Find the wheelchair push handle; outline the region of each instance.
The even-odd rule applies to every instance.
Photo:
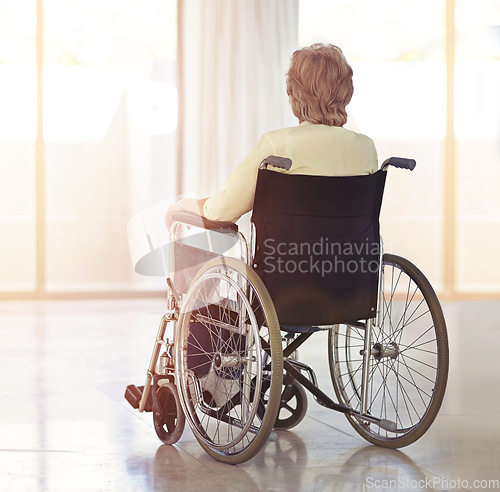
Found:
[[[412,171],[416,165],[416,161],[413,159],[404,158],[400,157],[390,157],[384,161],[381,167],[381,170],[387,171],[387,167],[392,165],[397,168],[406,169]]]
[[[292,159],[283,157],[280,156],[270,155],[262,161],[260,165],[260,169],[267,169],[268,164],[273,167],[283,169],[289,171],[292,166]]]

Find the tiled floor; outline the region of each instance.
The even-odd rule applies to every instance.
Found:
[[[500,420],[498,416],[500,377],[500,329],[500,302],[464,302],[443,304],[449,331],[451,357],[448,390],[440,414],[427,434],[416,443],[399,451],[375,447],[362,440],[350,427],[342,415],[329,411],[310,400],[308,415],[294,430],[278,432],[257,456],[247,463],[235,466],[220,464],[205,454],[188,429],[176,446],[163,446],[154,433],[151,414],[140,414],[123,399],[124,388],[128,383],[142,384],[163,306],[162,300],[95,301],[0,302],[0,490],[5,491],[218,491],[256,491],[467,490],[500,489]],[[312,337],[301,350],[301,360],[312,363],[325,390],[330,393],[324,333]]]

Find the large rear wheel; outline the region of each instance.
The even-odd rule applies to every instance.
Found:
[[[243,462],[253,457],[266,442],[275,422],[279,408],[283,374],[283,357],[279,325],[275,309],[267,290],[258,275],[245,263],[231,258],[216,258],[205,265],[193,280],[182,306],[175,336],[176,380],[184,413],[195,436],[206,452],[219,461],[234,464]]]
[[[395,423],[394,430],[388,430],[360,418],[347,415],[348,420],[359,434],[371,443],[391,448],[402,447],[414,442],[426,432],[436,417],[443,399],[447,381],[449,358],[447,334],[445,321],[440,304],[432,287],[421,271],[406,259],[386,253],[383,258],[382,269],[382,290],[379,308],[380,312],[379,326],[374,326],[371,336],[371,352],[368,376],[368,391],[367,414]],[[359,411],[362,393],[363,355],[366,324],[337,324],[329,332],[329,362],[334,389],[340,403]]]

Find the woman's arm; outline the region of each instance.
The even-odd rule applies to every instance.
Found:
[[[252,210],[259,167],[263,159],[275,153],[275,150],[271,140],[269,134],[264,134],[253,149],[237,167],[232,172],[225,181],[224,189],[207,199],[204,208],[204,216],[210,220],[235,222],[244,214]]]
[[[269,136],[263,135],[256,146],[238,166],[232,172],[225,182],[225,188],[211,197],[199,200],[190,198],[183,199],[169,207],[165,216],[165,224],[170,229],[172,222],[170,217],[173,212],[182,211],[191,212],[214,221],[225,221],[236,222],[240,216],[252,209],[258,170],[262,160],[272,154],[274,150]]]

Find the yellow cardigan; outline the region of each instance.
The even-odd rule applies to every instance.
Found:
[[[211,197],[204,203],[203,215],[210,220],[229,221],[235,222],[244,214],[252,210],[258,171],[261,161],[271,154],[292,159],[292,168],[288,171],[276,169],[277,171],[298,174],[332,176],[347,176],[374,173],[378,167],[377,155],[373,141],[368,137],[343,128],[303,122],[298,126],[276,130],[263,135],[255,147],[235,169],[225,181],[225,188]]]

